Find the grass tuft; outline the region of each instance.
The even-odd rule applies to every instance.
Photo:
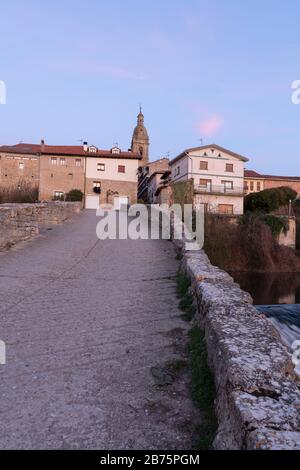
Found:
[[[208,365],[205,335],[198,326],[194,326],[190,331],[190,342],[189,346],[190,358],[191,382],[191,390],[192,398],[201,415],[201,423],[197,429],[197,440],[195,446],[196,450],[204,450],[211,449],[217,428],[217,421],[214,410],[214,403],[216,394],[213,375]],[[189,290],[191,282],[184,272],[179,272],[177,278],[177,294],[180,299],[179,308],[184,311],[184,318],[190,322],[194,316],[196,311],[192,296]]]
[[[201,414],[202,418],[201,426],[197,429],[199,438],[195,448],[202,450],[210,449],[212,445],[217,428],[217,421],[214,410],[214,403],[216,394],[214,380],[212,373],[208,365],[206,344],[204,332],[199,329],[199,327],[194,326],[190,332],[190,348],[191,362],[192,384],[192,397]]]
[[[193,300],[193,296],[190,294],[189,289],[191,285],[190,279],[183,273],[179,272],[177,276],[177,296],[181,299],[179,303],[179,307],[184,313],[183,318],[188,321],[192,320],[196,312]]]

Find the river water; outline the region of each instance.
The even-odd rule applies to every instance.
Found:
[[[254,302],[253,302],[258,311],[269,317],[281,336],[282,340],[292,352],[292,346],[296,340],[300,340],[300,273],[245,273],[233,272],[230,273],[236,282],[240,285],[242,289],[250,293]],[[300,364],[297,365],[297,371],[300,375]]]

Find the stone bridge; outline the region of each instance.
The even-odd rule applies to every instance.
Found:
[[[193,433],[198,417],[189,398],[186,380],[181,377],[164,386],[164,371],[166,366],[186,354],[187,326],[178,307],[175,278],[179,265],[173,245],[167,241],[99,241],[96,236],[97,218],[94,211],[86,211],[61,225],[44,227],[36,239],[20,243],[10,250],[0,255],[0,283],[1,301],[0,339],[5,341],[7,350],[7,364],[0,366],[0,404],[1,416],[0,449],[187,449],[192,447]]]

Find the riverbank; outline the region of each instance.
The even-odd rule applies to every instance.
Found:
[[[207,216],[205,222],[205,237],[204,250],[213,264],[228,272],[254,272],[259,273],[300,272],[300,258],[297,252],[290,248],[278,244],[269,226],[256,217],[243,217],[235,223],[230,220],[223,217]]]

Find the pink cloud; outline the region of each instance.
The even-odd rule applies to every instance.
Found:
[[[213,137],[222,126],[224,121],[223,117],[219,115],[214,115],[200,122],[198,122],[196,126],[198,131],[204,136],[209,137]]]

